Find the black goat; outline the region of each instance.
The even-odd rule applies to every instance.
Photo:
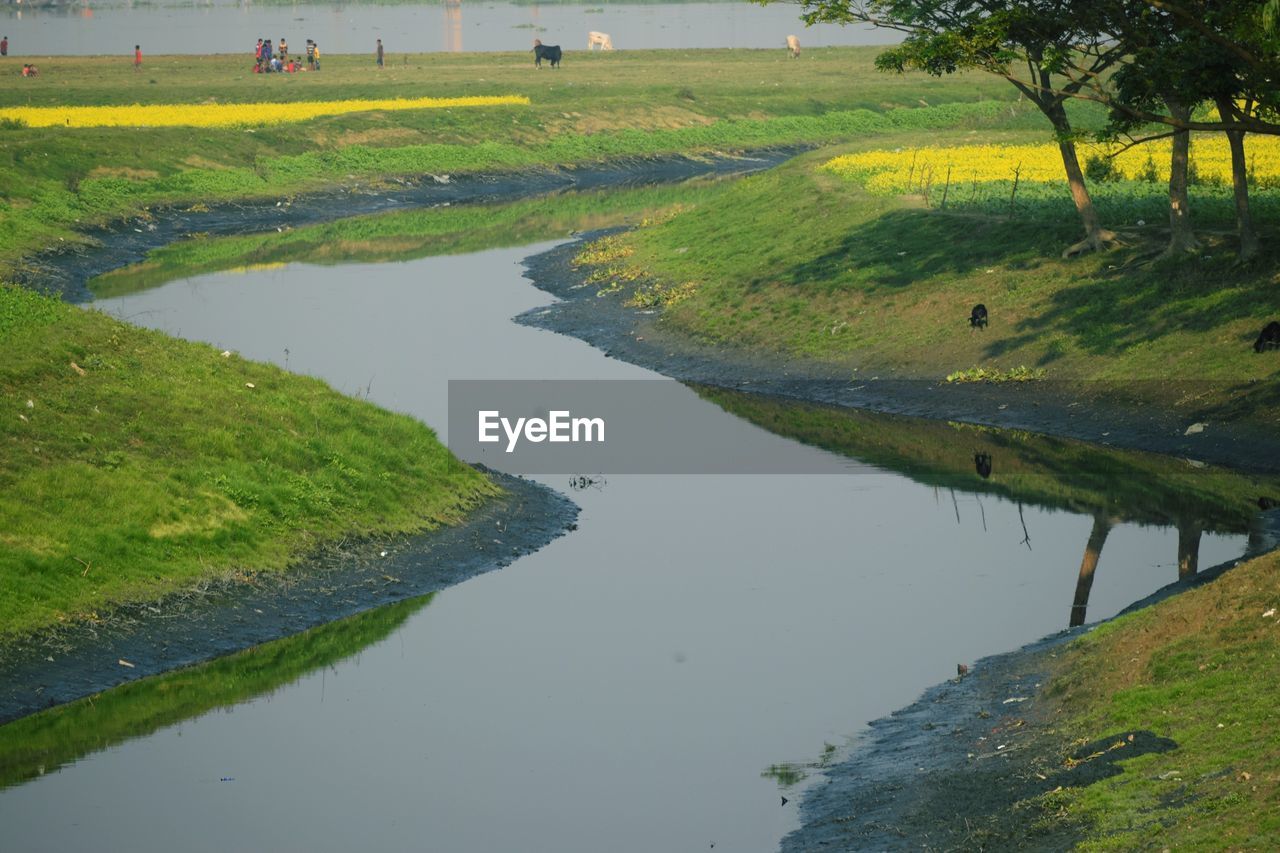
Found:
[[[1262,330],[1253,346],[1255,353],[1261,353],[1265,350],[1280,350],[1280,321],[1272,321]]]
[[[970,327],[984,329],[988,326],[988,312],[986,306],[980,303],[976,305],[972,308],[971,315],[969,319]]]

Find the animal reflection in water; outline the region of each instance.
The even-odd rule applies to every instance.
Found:
[[[990,454],[981,451],[974,454],[974,459],[975,469],[977,474],[984,479],[990,478],[992,471],[992,458]]]

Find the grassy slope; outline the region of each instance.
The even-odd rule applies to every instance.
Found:
[[[0,108],[6,105],[243,102],[435,95],[526,94],[532,106],[353,114],[299,124],[251,129],[0,129],[0,266],[75,238],[74,228],[162,203],[197,203],[230,198],[287,194],[326,184],[430,172],[517,168],[635,154],[734,148],[853,137],[866,131],[865,122],[842,126],[823,114],[994,99],[1007,102],[1011,94],[991,79],[975,76],[945,81],[907,80],[873,73],[871,49],[808,50],[803,61],[789,63],[782,51],[618,51],[607,55],[570,52],[561,71],[535,71],[527,54],[428,54],[403,57],[378,74],[365,57],[327,56],[322,73],[254,76],[242,56],[151,57],[146,74],[137,75],[119,58],[54,58],[44,65],[40,79],[20,80],[0,92]],[[0,75],[16,72],[18,59],[0,62]]]
[[[320,382],[135,327],[19,290],[0,287],[0,582],[0,639],[76,617],[91,618],[113,602],[154,598],[204,578],[241,571],[279,569],[322,542],[344,535],[401,532],[456,522],[496,489],[486,478],[454,459],[424,424],[340,395]]]
[[[1085,742],[1124,729],[1148,730],[1177,742],[1178,748],[1121,762],[1124,773],[1086,786],[1043,795],[1037,805],[1050,820],[1072,823],[1085,832],[1085,849],[1275,849],[1280,839],[1280,712],[1275,701],[1280,692],[1280,614],[1263,615],[1280,607],[1280,555],[1274,554],[1243,564],[1218,581],[1111,623],[1076,641],[1064,663],[1063,672],[1049,688],[1061,715],[1055,724],[1060,734]]]
[[[1043,367],[1050,378],[1251,380],[1280,377],[1280,359],[1255,355],[1249,347],[1261,326],[1280,311],[1276,253],[1240,270],[1226,249],[1183,262],[1150,261],[1152,245],[1136,235],[1126,250],[1064,261],[1058,255],[1078,234],[1074,220],[1046,223],[923,209],[918,200],[870,196],[856,184],[815,170],[833,151],[824,148],[766,174],[751,177],[706,204],[622,239],[629,263],[670,286],[693,282],[692,296],[666,309],[664,322],[677,332],[716,341],[787,353],[883,373],[934,378],[977,365]],[[986,303],[993,321],[985,333],[970,334],[965,322],[972,304]],[[909,145],[924,138],[917,133],[862,142],[857,147]],[[1021,139],[1026,135],[987,131],[983,140]],[[967,139],[969,134],[932,134],[928,141]]]

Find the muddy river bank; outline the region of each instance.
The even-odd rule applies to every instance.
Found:
[[[1114,764],[1148,752],[1176,749],[1177,743],[1141,730],[1113,732],[1072,752],[1076,758],[1093,755],[1122,739],[1131,745],[1122,755],[1085,763],[1046,778],[1043,768],[1060,768],[1063,743],[1052,735],[1053,721],[1044,711],[1044,688],[1054,670],[1054,656],[1089,627],[1078,627],[1053,634],[1021,648],[978,661],[969,672],[928,688],[915,702],[869,724],[869,732],[847,759],[822,771],[822,779],[808,790],[801,806],[802,826],[782,839],[780,849],[786,853],[817,850],[883,850],[956,849],[978,844],[1040,849],[1070,849],[1077,840],[1069,826],[1038,833],[1033,843],[1027,842],[1027,826],[1011,806],[1062,786],[1085,785],[1123,770]],[[1168,585],[1122,611],[1128,613],[1213,581],[1240,562],[1231,560]],[[1271,512],[1265,523],[1265,533],[1248,557],[1280,548],[1280,512]]]
[[[652,369],[679,380],[810,402],[1063,436],[1106,446],[1143,450],[1260,473],[1280,473],[1280,431],[1259,421],[1232,421],[1230,413],[1210,407],[1175,409],[1149,405],[1143,395],[1151,389],[1167,396],[1172,390],[1191,400],[1208,388],[1208,383],[1189,381],[1045,381],[1017,383],[958,383],[873,376],[851,379],[846,370],[765,353],[704,344],[665,330],[655,312],[626,307],[623,294],[597,296],[595,287],[579,287],[586,275],[571,264],[581,245],[573,242],[525,261],[533,284],[557,298],[556,304],[524,313],[517,322],[579,338],[602,350],[607,356]],[[606,232],[581,237],[585,240]]]

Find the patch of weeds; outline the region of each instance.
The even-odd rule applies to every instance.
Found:
[[[999,383],[1006,382],[1023,382],[1044,379],[1047,371],[1043,368],[1029,368],[1024,365],[1019,366],[1008,370],[1001,370],[997,368],[976,367],[951,373],[946,376],[946,381],[950,383],[983,382]]]
[[[806,779],[808,775],[803,765],[788,762],[777,764],[773,764],[761,772],[761,777],[774,779],[782,790],[790,788]]]
[[[650,308],[669,307],[685,300],[692,296],[696,290],[696,282],[686,282],[680,285],[666,286],[660,283],[654,283],[638,288],[626,303],[627,306],[644,309]]]
[[[619,292],[624,284],[628,284],[638,281],[643,277],[643,273],[639,268],[620,265],[612,265],[594,270],[586,279],[584,283],[598,286],[600,294]]]
[[[588,243],[574,258],[572,262],[574,266],[599,265],[610,263],[629,257],[635,252],[634,248],[621,240],[621,235],[611,235]]]

